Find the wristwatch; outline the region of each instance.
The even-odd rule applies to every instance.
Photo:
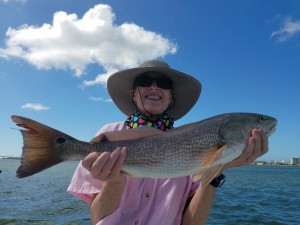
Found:
[[[220,175],[214,178],[209,184],[216,188],[220,188],[225,182],[226,180],[226,176],[224,174],[220,174]]]

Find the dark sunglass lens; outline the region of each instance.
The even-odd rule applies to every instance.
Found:
[[[158,78],[156,81],[156,83],[159,88],[166,89],[172,89],[172,81],[168,79],[164,78]]]
[[[139,75],[134,82],[134,87],[138,86],[143,87],[149,87],[154,83],[152,82],[156,82],[156,84],[159,88],[166,89],[172,89],[172,81],[167,77],[160,77],[156,78],[146,75]]]
[[[134,83],[134,86],[147,87],[151,86],[151,85],[153,82],[153,78],[152,78],[148,76],[141,76],[139,77],[138,78]]]

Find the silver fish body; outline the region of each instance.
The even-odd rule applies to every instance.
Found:
[[[107,151],[111,151],[117,147],[127,147],[128,150],[122,171],[129,175],[139,177],[166,178],[198,174],[212,168],[221,166],[239,156],[245,148],[247,140],[251,136],[251,131],[255,128],[263,129],[269,137],[274,131],[277,123],[276,119],[269,116],[251,113],[230,113],[217,116],[198,122],[185,125],[165,132],[149,127],[144,127],[123,131],[119,131],[105,134],[107,141],[100,142],[95,144],[79,141],[71,137],[60,132],[53,137],[54,147],[51,149],[59,154],[60,161],[81,159],[91,152],[96,151],[100,152]],[[23,132],[24,140],[30,138],[30,133]],[[31,127],[37,133],[43,133],[32,126]],[[26,156],[26,145],[24,145],[24,150],[23,155]],[[23,164],[31,163],[24,160]]]

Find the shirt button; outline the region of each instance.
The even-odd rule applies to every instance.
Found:
[[[148,198],[152,195],[148,192],[146,192],[145,196]]]

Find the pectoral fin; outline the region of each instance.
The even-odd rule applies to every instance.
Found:
[[[195,174],[193,181],[195,181],[199,179],[201,179],[201,186],[202,188],[209,184],[213,179],[219,175],[223,167],[223,163],[222,165],[218,165],[211,168],[202,173],[199,177],[198,175],[196,176]]]
[[[200,166],[200,171],[202,170],[203,172],[200,173],[195,175],[193,179],[193,181],[197,181],[197,180],[201,179],[201,185],[206,185],[219,173],[223,166],[223,164],[216,165],[214,166],[210,166],[212,165],[218,160],[219,160],[224,150],[228,146],[224,145],[221,147],[214,147],[206,151],[209,152],[210,152]]]
[[[212,148],[211,152],[215,152],[209,156],[211,157],[207,157],[202,164],[201,167],[207,167],[209,166],[219,159],[222,154],[224,150],[225,148],[226,150],[227,145],[223,145],[222,147],[216,148]]]

